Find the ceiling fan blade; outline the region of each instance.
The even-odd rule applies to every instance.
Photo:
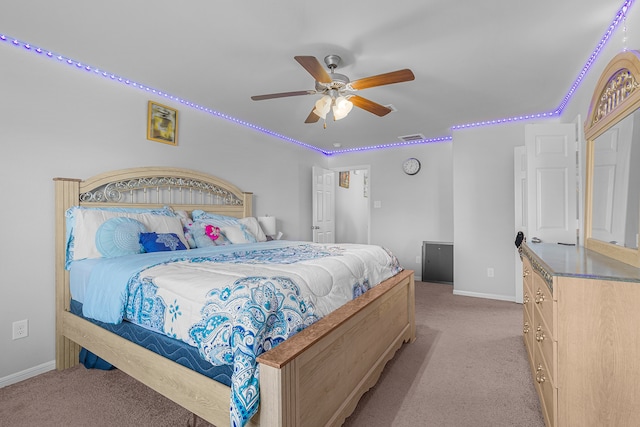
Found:
[[[295,56],[294,59],[302,65],[315,79],[317,81],[321,83],[331,83],[332,79],[331,78],[324,68],[316,58],[312,56]]]
[[[251,99],[255,101],[262,100],[277,98],[296,96],[305,95],[311,95],[317,93],[315,90],[307,90],[305,91],[300,91],[288,92],[268,94],[263,95],[251,96]]]
[[[355,106],[370,112],[380,117],[384,116],[392,111],[390,108],[384,106],[357,95],[352,95],[349,99]]]
[[[416,78],[410,68],[396,71],[359,79],[355,81],[351,82],[350,86],[356,90],[397,83],[414,80]]]
[[[315,123],[321,118],[312,111],[316,108],[314,107],[307,118],[306,117],[305,123]]]

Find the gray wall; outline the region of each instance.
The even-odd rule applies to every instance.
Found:
[[[453,241],[452,143],[444,142],[381,151],[370,151],[331,157],[329,161],[330,168],[337,169],[341,166],[360,165],[370,165],[370,186],[369,201],[371,205],[371,243],[383,245],[391,249],[405,268],[416,270],[417,276],[421,275],[421,260],[417,263],[415,258],[421,259],[422,241]],[[422,167],[419,173],[413,176],[406,175],[402,170],[402,162],[409,157],[415,157],[420,160]],[[380,202],[380,208],[373,207],[376,201]]]
[[[327,166],[327,158],[313,151],[289,144],[178,104],[179,116],[178,147],[146,140],[147,94],[89,73],[77,72],[57,63],[6,45],[0,45],[3,77],[0,81],[0,122],[2,126],[0,166],[3,206],[0,216],[4,244],[0,245],[0,269],[2,273],[0,307],[0,379],[44,364],[49,368],[54,357],[54,177],[88,178],[96,174],[113,169],[154,165],[184,167],[211,173],[236,184],[241,189],[254,192],[254,214],[259,215],[269,214],[277,217],[279,229],[291,240],[311,240],[311,166]],[[18,340],[11,340],[12,322],[29,319],[29,337]]]
[[[480,128],[454,132],[453,154],[454,224],[454,289],[457,294],[511,300],[515,299],[514,232],[515,215],[514,200],[514,176],[513,163],[515,146],[524,145],[524,125],[519,123],[501,126]],[[488,277],[487,268],[494,268],[494,277]]]

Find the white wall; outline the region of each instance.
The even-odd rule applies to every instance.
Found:
[[[4,44],[0,46],[3,76],[0,80],[0,112],[1,134],[0,177],[3,205],[0,215],[3,243],[0,247],[0,269],[2,276],[0,287],[0,379],[54,360],[54,177],[87,178],[107,170],[150,165],[185,167],[214,174],[235,184],[243,190],[254,192],[254,214],[259,215],[269,214],[277,217],[279,230],[283,231],[288,239],[311,240],[311,165],[327,166],[327,158],[312,151],[286,143],[178,104],[173,106],[179,110],[178,147],[146,140],[146,119],[148,94],[85,72],[75,71],[66,66]],[[11,340],[12,321],[29,319],[29,337],[18,340]],[[161,99],[155,99],[165,104],[172,105]]]

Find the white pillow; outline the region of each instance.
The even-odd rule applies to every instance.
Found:
[[[268,240],[258,221],[256,217],[247,217],[237,220],[242,224],[246,226],[248,231],[254,236],[258,242],[264,242]]]
[[[221,232],[232,244],[247,243],[256,243],[256,238],[247,230],[246,226],[241,224],[237,225],[228,225],[220,227]]]
[[[120,212],[97,209],[78,209],[75,213],[75,221],[73,233],[73,242],[74,246],[73,255],[73,260],[89,258],[98,258],[103,256],[98,249],[96,245],[96,235],[98,230],[103,223],[112,218],[119,217],[126,217],[135,219],[145,225],[149,232],[164,233],[175,233],[182,242],[188,247],[188,243],[184,236],[182,224],[179,218],[175,216],[155,215],[151,213],[138,213]]]

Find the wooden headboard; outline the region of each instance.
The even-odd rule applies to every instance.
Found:
[[[242,218],[252,216],[252,193],[244,192],[229,182],[208,174],[188,169],[164,167],[142,167],[106,172],[85,180],[69,178],[54,178],[55,185],[56,311],[69,311],[71,297],[69,287],[69,273],[65,268],[66,245],[65,232],[66,219],[65,212],[73,206],[98,207],[142,207],[151,208],[169,206],[177,210],[192,211],[198,209],[209,212]],[[66,351],[69,346],[78,346],[57,334],[56,355],[58,366],[70,367],[77,364],[77,351]],[[68,360],[68,354],[76,353],[75,360]],[[60,321],[58,315],[56,322]]]

